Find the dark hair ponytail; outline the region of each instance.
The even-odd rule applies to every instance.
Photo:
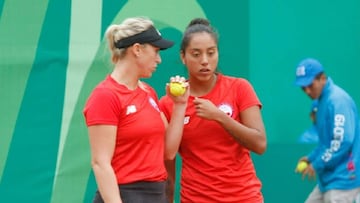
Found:
[[[210,21],[206,19],[202,18],[193,18],[195,19],[191,20],[186,29],[183,35],[183,36],[180,47],[180,51],[185,54],[185,50],[188,45],[191,38],[194,33],[198,33],[205,32],[211,35],[217,44],[218,44],[218,35],[214,28],[210,25]]]
[[[192,20],[191,20],[188,26],[186,27],[188,28],[193,25],[202,24],[200,25],[210,26],[210,21],[206,19],[202,18],[196,18]]]

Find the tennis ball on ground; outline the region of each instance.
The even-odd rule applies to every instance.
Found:
[[[183,87],[182,83],[176,82],[172,82],[169,84],[170,92],[173,96],[180,96],[184,94],[186,89],[187,88]]]
[[[296,169],[296,171],[301,172],[302,172],[308,167],[308,163],[305,161],[301,161],[299,162],[298,163]]]

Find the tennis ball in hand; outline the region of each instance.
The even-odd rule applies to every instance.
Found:
[[[184,94],[186,89],[184,88],[186,87],[183,87],[182,83],[176,82],[172,82],[169,84],[170,92],[173,96],[180,96]]]
[[[301,161],[297,164],[296,171],[301,172],[302,172],[307,168],[308,164],[306,161]]]

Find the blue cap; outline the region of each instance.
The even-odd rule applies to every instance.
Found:
[[[302,60],[299,64],[296,69],[296,77],[295,84],[302,87],[306,87],[312,84],[312,83],[315,78],[319,73],[324,72],[323,66],[320,63],[320,62],[315,59],[309,58]]]

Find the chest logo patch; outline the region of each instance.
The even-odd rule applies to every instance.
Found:
[[[153,107],[155,109],[159,112],[160,112],[160,110],[157,104],[153,98],[151,97],[149,97],[149,102]]]
[[[127,105],[126,115],[128,115],[136,112],[137,110],[135,105],[129,105],[128,107]]]
[[[185,116],[184,119],[184,124],[188,124],[190,120],[190,116]]]
[[[231,117],[233,113],[233,111],[232,107],[228,104],[220,104],[218,107],[218,108],[229,116]]]

